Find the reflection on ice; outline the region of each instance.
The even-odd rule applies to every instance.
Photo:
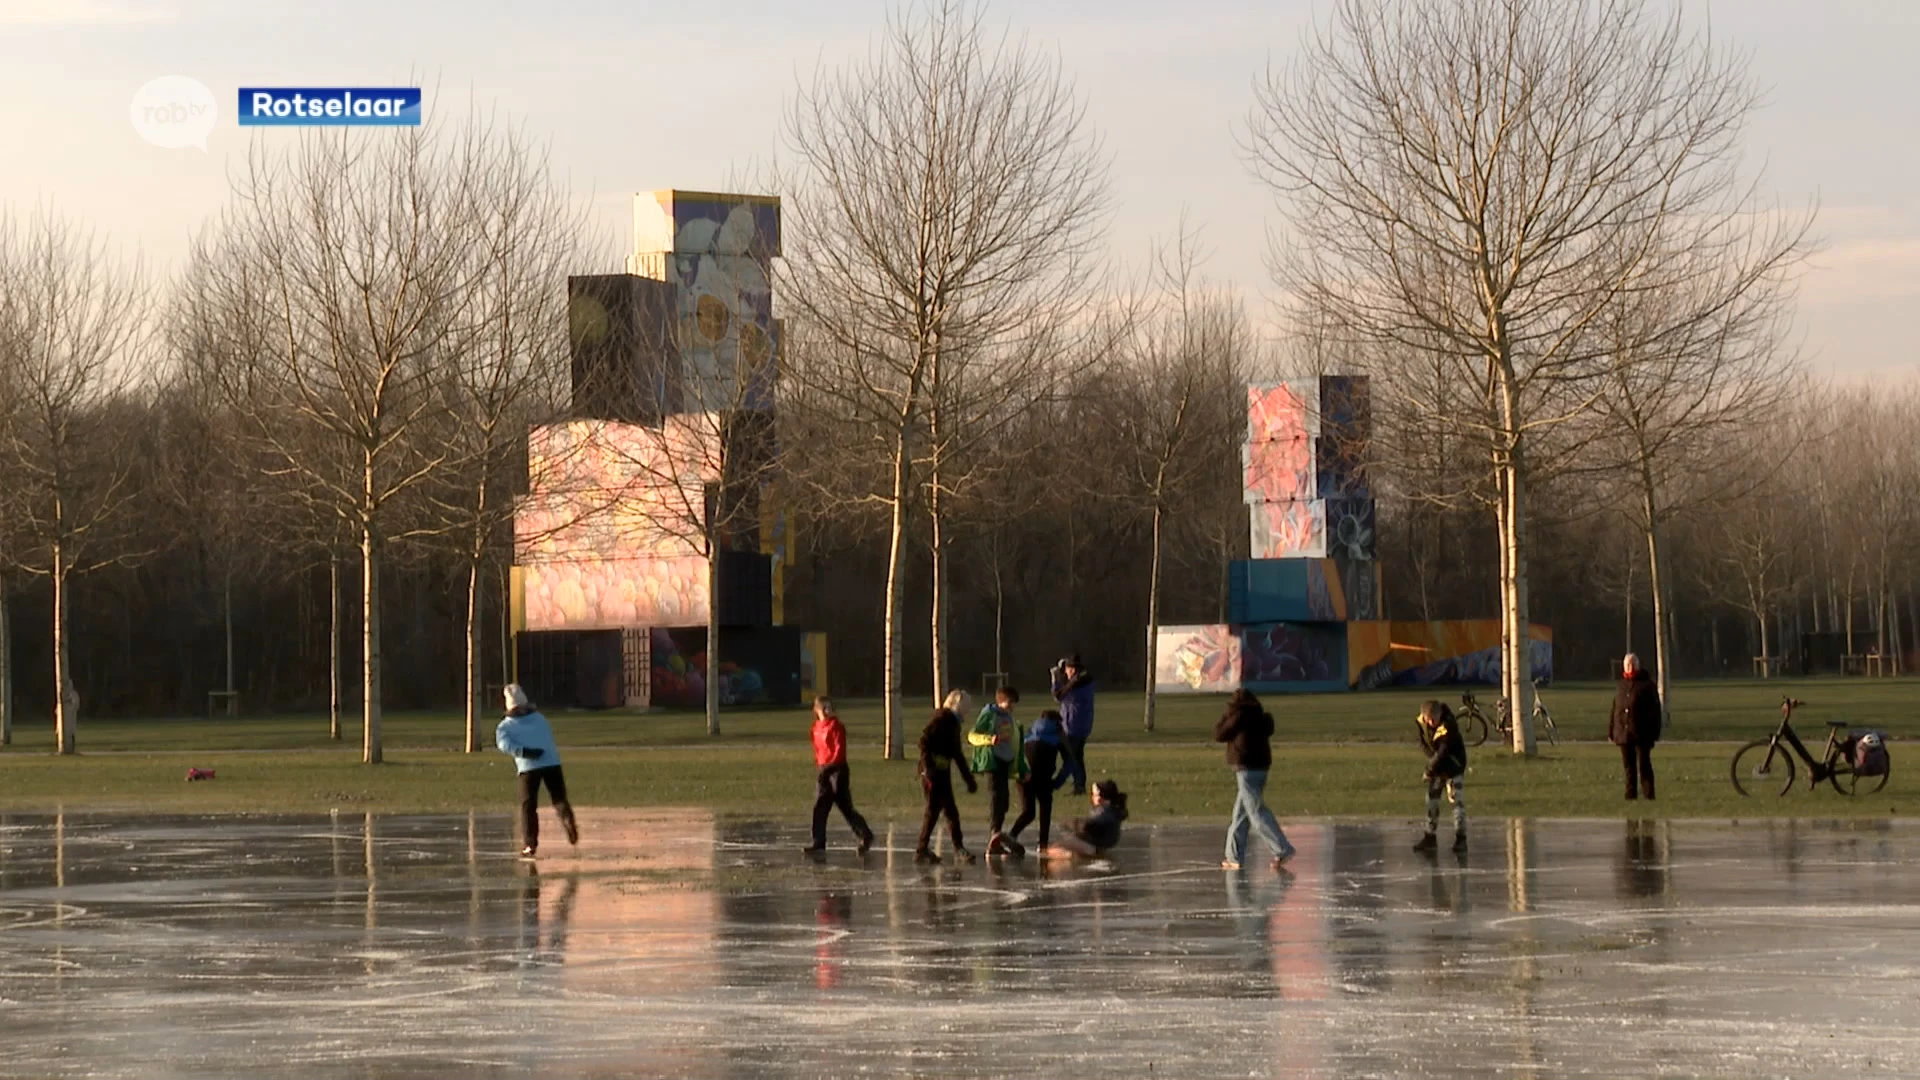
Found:
[[[1610,1076],[1638,1074],[1833,1076],[1920,1072],[1920,1039],[1905,1025],[1920,933],[1914,900],[1920,831],[1894,823],[1477,822],[1468,857],[1415,855],[1408,827],[1367,823],[1289,824],[1300,851],[1288,874],[1218,871],[1218,827],[1136,828],[1110,866],[915,866],[911,835],[895,829],[871,856],[802,860],[794,825],[718,820],[701,812],[583,813],[584,845],[517,861],[507,815],[280,818],[0,817],[0,1076],[848,1076]]]

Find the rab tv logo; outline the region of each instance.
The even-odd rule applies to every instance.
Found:
[[[422,94],[420,87],[392,88],[277,88],[241,87],[238,92],[238,117],[240,126],[420,126]]]

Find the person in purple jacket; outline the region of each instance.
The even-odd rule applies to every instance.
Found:
[[[1082,663],[1078,653],[1059,661],[1050,671],[1052,693],[1059,706],[1066,738],[1060,777],[1072,777],[1074,794],[1085,794],[1088,776],[1084,755],[1085,747],[1092,731],[1094,719],[1094,686],[1092,677]]]

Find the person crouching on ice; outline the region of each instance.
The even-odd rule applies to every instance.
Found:
[[[1417,716],[1417,724],[1422,748],[1428,755],[1423,777],[1426,783],[1426,827],[1424,835],[1414,846],[1415,851],[1430,852],[1437,850],[1437,829],[1440,800],[1443,788],[1451,801],[1454,830],[1453,851],[1463,853],[1467,850],[1466,819],[1463,794],[1463,777],[1466,770],[1466,744],[1451,709],[1440,701],[1430,700],[1423,704]]]
[[[568,799],[558,753],[548,721],[533,705],[525,690],[518,684],[510,684],[503,689],[507,715],[496,728],[496,744],[500,750],[514,757],[517,769],[520,820],[523,843],[521,855],[530,859],[536,855],[539,841],[537,806],[539,789],[544,784],[570,844],[578,844],[578,827]]]

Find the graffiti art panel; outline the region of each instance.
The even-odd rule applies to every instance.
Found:
[[[1155,686],[1159,693],[1226,693],[1238,688],[1241,652],[1240,638],[1233,628],[1224,625],[1159,626],[1156,641]]]
[[[1310,441],[1318,434],[1318,417],[1319,395],[1317,385],[1311,380],[1299,380],[1274,384],[1248,385],[1248,443]]]
[[[1325,502],[1318,500],[1295,500],[1286,502],[1250,504],[1250,555],[1254,558],[1321,558],[1327,556]]]
[[[708,563],[704,557],[648,558],[532,563],[522,566],[525,629],[532,630],[588,629],[670,625],[704,625],[708,616]]]
[[[1464,685],[1498,685],[1501,674],[1501,621],[1483,620],[1360,622],[1349,624],[1347,659],[1350,683],[1355,689],[1372,689],[1388,686]],[[1531,677],[1548,683],[1552,677],[1552,633],[1549,627],[1534,623],[1530,629]]]
[[[1375,504],[1371,498],[1336,498],[1325,500],[1327,555],[1353,562],[1371,562],[1375,557],[1376,544],[1375,531]]]
[[[1242,447],[1243,481],[1244,499],[1250,503],[1295,501],[1313,498],[1314,460],[1311,439],[1292,439],[1248,443]]]
[[[1243,628],[1241,679],[1249,688],[1257,688],[1263,684],[1313,684],[1336,688],[1344,686],[1347,659],[1344,628],[1338,624],[1302,623],[1281,623]]]

